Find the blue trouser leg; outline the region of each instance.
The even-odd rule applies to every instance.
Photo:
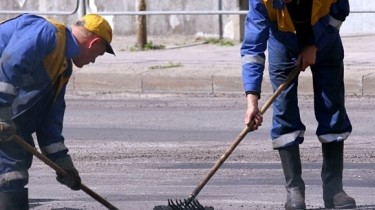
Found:
[[[341,40],[337,35],[337,38],[332,40],[331,44],[332,46],[325,48],[318,53],[316,65],[311,67],[313,79],[314,93],[314,103],[315,115],[318,122],[316,133],[319,139],[322,143],[326,143],[345,140],[350,134],[352,130],[351,124],[346,112],[345,103],[344,69],[343,62],[344,52]]]
[[[300,119],[300,114],[298,104],[298,97],[297,93],[298,83],[298,78],[295,78],[285,90],[277,97],[272,106],[273,108],[273,120],[271,132],[271,137],[273,141],[273,149],[299,144],[303,142],[303,135],[305,130],[305,126]],[[269,41],[269,73],[272,87],[274,91],[285,81],[289,74],[294,68],[297,56],[288,51],[285,46],[276,40],[272,38]]]
[[[28,169],[30,168],[32,160],[32,155],[16,143],[12,141],[0,143],[0,209],[15,210],[25,210],[29,209],[28,200],[28,191],[25,187],[28,182],[29,177],[28,174]]]
[[[326,30],[325,36],[330,38],[330,42],[317,52],[316,63],[311,68],[313,78],[314,98],[314,109],[316,118],[318,122],[318,126],[316,133],[320,141],[323,143],[345,140],[350,134],[352,130],[351,124],[346,112],[345,105],[344,70],[343,63],[344,51],[338,32],[333,30]],[[271,131],[271,135],[273,142],[273,146],[275,149],[297,144],[302,143],[305,127],[301,121],[298,105],[297,86],[298,88],[298,79],[295,79],[286,90],[283,91],[273,104],[273,122]],[[292,69],[298,54],[290,52],[283,44],[271,37],[269,44],[269,72],[272,86],[274,90],[284,81],[289,73]]]
[[[343,184],[342,180],[343,176],[344,152],[344,140],[348,138],[352,130],[351,123],[347,115],[345,105],[344,67],[343,62],[344,52],[340,36],[333,27],[324,34],[330,41],[325,48],[321,49],[317,56],[316,65],[311,67],[313,77],[314,93],[314,103],[315,115],[318,122],[318,126],[316,132],[318,138],[322,144],[323,162],[321,176],[323,183],[323,194],[324,204],[326,208],[351,209],[356,207],[356,203],[355,199],[347,195],[343,188]]]
[[[20,146],[16,143],[12,141],[0,143],[0,192],[15,191],[23,191],[25,186],[28,182],[28,170],[31,166],[32,160],[32,154],[25,150]],[[23,137],[27,142],[33,144],[31,136],[27,138]]]

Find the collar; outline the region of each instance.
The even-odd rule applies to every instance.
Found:
[[[75,38],[72,33],[71,28],[67,27],[66,28],[67,45],[66,48],[66,56],[69,60],[70,59],[77,56],[79,53],[79,47],[77,42]]]

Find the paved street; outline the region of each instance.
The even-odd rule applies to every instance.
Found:
[[[69,96],[65,130],[66,143],[79,170],[84,184],[106,199],[121,210],[150,210],[159,205],[167,205],[167,199],[186,199],[242,129],[244,101],[242,97],[189,97],[177,95],[124,95],[115,99],[108,97],[83,97]],[[270,112],[265,115],[265,122],[261,129],[248,135],[198,195],[198,199],[204,206],[211,206],[218,210],[283,209],[285,198],[284,180],[277,153],[271,149],[269,138]],[[354,130],[346,145],[344,178],[345,190],[356,198],[359,209],[375,209],[374,195],[374,181],[375,173],[373,128],[374,98],[348,98],[347,102],[353,124]],[[30,173],[30,188],[31,209],[36,210],[62,209],[75,210],[94,209],[107,209],[82,191],[74,192],[56,182],[54,171],[36,159]],[[306,184],[306,201],[309,209],[316,210],[323,207],[320,174],[321,163],[320,146],[314,134],[316,123],[311,108],[311,99],[302,97],[300,106],[307,129],[305,142],[301,148],[303,165],[303,174]]]

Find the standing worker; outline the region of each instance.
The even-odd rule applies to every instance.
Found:
[[[74,190],[79,190],[81,181],[79,174],[74,166],[71,158],[68,153],[68,149],[64,144],[64,138],[62,134],[65,105],[64,97],[68,81],[72,73],[72,63],[79,68],[90,63],[94,63],[96,58],[106,52],[114,54],[113,50],[110,45],[112,38],[112,29],[104,18],[95,14],[87,14],[70,27],[49,19],[29,14],[24,14],[0,24],[0,210],[25,210],[29,209],[28,200],[28,190],[24,187],[28,182],[28,171],[32,163],[32,154],[25,150],[11,139],[17,134],[31,145],[35,146],[32,134],[36,134],[37,141],[42,153],[67,172],[66,176],[56,176],[58,181]]]
[[[341,25],[349,13],[349,0],[249,0],[250,9],[246,19],[244,40],[241,48],[243,84],[247,99],[247,110],[245,116],[245,125],[252,120],[256,121],[253,129],[257,129],[262,123],[263,119],[259,112],[258,101],[261,94],[261,86],[265,62],[265,51],[268,45],[269,74],[273,90],[277,89],[297,65],[303,73],[309,66],[312,73],[314,97],[314,110],[318,124],[316,134],[322,146],[323,162],[321,176],[323,183],[323,200],[326,208],[356,208],[355,200],[344,192],[342,183],[344,142],[353,130],[346,112],[344,100],[344,68],[343,64],[344,52],[339,31]],[[285,178],[287,195],[285,209],[305,209],[305,184],[302,178],[302,174],[299,145],[303,143],[306,126],[301,122],[297,94],[298,78],[295,78],[290,84],[273,103],[273,118],[271,134],[273,148],[278,150],[280,157]]]

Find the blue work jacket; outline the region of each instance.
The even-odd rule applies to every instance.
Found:
[[[18,132],[25,138],[36,132],[39,145],[43,153],[49,156],[58,156],[65,155],[68,151],[64,144],[64,139],[62,135],[64,113],[65,111],[65,101],[64,97],[67,84],[72,72],[72,63],[71,59],[79,50],[78,46],[69,28],[64,25],[53,20],[48,20],[42,17],[29,14],[24,14],[0,24],[0,107],[12,106],[13,118],[17,126]]]

